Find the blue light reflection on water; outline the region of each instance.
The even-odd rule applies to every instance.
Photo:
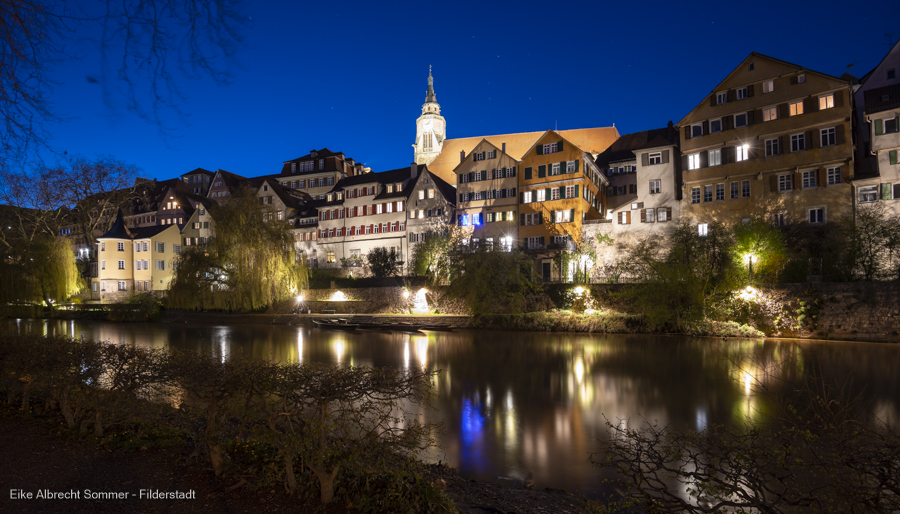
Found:
[[[470,399],[463,399],[461,412],[460,427],[460,461],[461,467],[469,468],[481,473],[485,472],[487,456],[484,447],[486,443],[484,430],[485,418],[481,411],[483,406]]]

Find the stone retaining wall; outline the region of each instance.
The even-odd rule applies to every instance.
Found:
[[[375,288],[356,288],[340,289],[346,299],[351,300],[345,303],[337,302],[329,302],[328,307],[344,312],[353,312],[357,314],[369,314],[373,313],[392,314],[410,313],[414,305],[413,298],[419,289],[415,288],[410,289],[409,297],[404,297],[405,287],[377,287]],[[425,295],[428,306],[432,311],[441,314],[453,314],[464,315],[468,313],[462,302],[449,298],[442,287],[433,290],[428,289]],[[307,303],[313,312],[317,312],[323,306],[322,302],[331,300],[339,289],[313,289],[302,292],[305,301],[316,301]]]

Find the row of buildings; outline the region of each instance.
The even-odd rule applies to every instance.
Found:
[[[600,232],[618,240],[656,235],[664,237],[684,220],[705,234],[710,223],[765,218],[776,224],[823,224],[854,211],[855,205],[883,201],[900,213],[900,184],[900,121],[900,43],[871,71],[860,79],[847,75],[835,77],[753,52],[706,95],[697,94],[699,104],[677,123],[631,134],[619,134],[615,127],[544,131],[450,139],[429,71],[426,99],[416,123],[413,163],[394,170],[374,172],[340,152],[321,149],[282,163],[279,173],[247,178],[221,169],[214,172],[198,168],[175,179],[144,184],[144,197],[98,239],[94,266],[91,295],[94,300],[112,300],[139,291],[167,289],[178,254],[186,246],[201,244],[214,235],[214,221],[208,213],[211,204],[225,202],[239,187],[250,187],[259,197],[263,218],[290,224],[297,249],[313,267],[356,267],[375,246],[394,249],[404,261],[432,231],[452,225],[465,243],[490,244],[502,249],[522,248],[533,256],[543,280],[566,278],[550,263],[559,252],[573,251],[582,240]]]

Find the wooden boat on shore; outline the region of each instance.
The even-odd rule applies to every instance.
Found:
[[[359,326],[359,324],[350,323],[345,319],[328,319],[322,320],[314,319],[313,322],[317,327],[342,330],[356,330]]]

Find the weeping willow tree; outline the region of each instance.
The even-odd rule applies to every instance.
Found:
[[[209,212],[215,223],[215,235],[204,245],[185,247],[168,294],[169,308],[192,309],[211,309],[233,311],[250,311],[264,309],[279,301],[287,299],[308,286],[308,270],[306,264],[294,249],[292,232],[286,221],[277,220],[269,205],[261,205],[254,191],[246,187],[224,204],[211,207]]]
[[[4,240],[8,245],[0,262],[0,304],[43,303],[48,306],[64,301],[82,290],[85,284],[77,267],[76,261],[70,241],[51,235],[39,234],[29,239]]]

